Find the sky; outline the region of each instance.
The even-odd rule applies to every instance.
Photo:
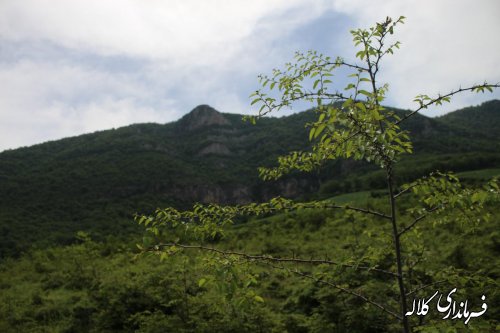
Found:
[[[255,114],[256,110],[251,108],[249,95],[259,87],[257,75],[266,74],[292,60],[296,51],[316,50],[327,55],[353,61],[355,52],[349,31],[354,28],[367,28],[389,16],[393,17],[406,16],[406,23],[396,31],[396,39],[402,42],[400,50],[382,64],[380,81],[389,83],[390,90],[385,104],[410,110],[416,106],[412,98],[421,93],[435,95],[486,81],[500,83],[500,45],[497,41],[500,30],[500,0],[463,1],[459,0],[359,0],[147,0],[0,0],[0,151],[31,145],[70,136],[145,122],[165,123],[177,120],[200,104],[208,104],[222,112],[246,114]],[[427,111],[426,115],[433,116],[500,97],[498,90],[493,93],[460,95],[449,105]],[[346,84],[344,78],[336,78],[340,89]]]

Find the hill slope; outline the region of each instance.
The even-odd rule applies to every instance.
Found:
[[[165,124],[139,124],[65,139],[0,153],[0,256],[15,254],[33,242],[50,244],[71,242],[77,230],[89,230],[102,235],[128,234],[136,227],[131,221],[133,212],[143,212],[170,205],[184,207],[196,202],[238,203],[265,199],[278,194],[293,197],[315,193],[319,188],[324,195],[353,190],[379,187],[381,173],[363,164],[340,161],[332,163],[323,172],[313,175],[295,175],[278,182],[266,184],[259,180],[256,168],[263,165],[273,165],[277,156],[290,150],[307,149],[308,145],[306,123],[314,119],[314,112],[303,112],[287,117],[261,119],[255,126],[242,122],[239,115],[220,113],[208,106],[202,104],[176,122]],[[414,137],[415,154],[402,161],[400,171],[402,181],[436,168],[462,171],[499,166],[500,143],[495,136],[500,117],[500,101],[492,101],[479,106],[457,111],[442,117],[433,119],[418,115],[405,124]]]

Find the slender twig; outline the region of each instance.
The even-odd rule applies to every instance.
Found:
[[[283,99],[282,102],[271,107],[276,108],[280,108],[289,104],[286,103],[309,98],[322,99],[332,100],[333,99],[342,100],[346,100],[349,98],[344,95],[340,93],[336,92],[337,93],[332,93],[320,92],[322,93],[314,92],[308,92],[300,94],[294,95],[293,95],[288,98]]]
[[[357,65],[347,63],[343,61],[337,61],[339,62],[331,63],[327,63],[330,65],[339,65],[348,67],[360,70],[361,71],[367,72],[368,70],[367,68]]]
[[[299,100],[308,99],[312,98],[318,100],[334,100],[338,101],[342,100],[346,100],[349,98],[344,95],[338,92],[334,93],[330,93],[322,92],[320,93],[311,91],[303,93],[290,95],[289,97],[281,99],[279,104],[274,104],[273,100],[270,104],[263,95],[259,95],[260,100],[264,103],[265,107],[266,108],[258,112],[257,119],[267,115],[275,110],[279,110],[284,107],[290,105],[290,102],[294,102]]]
[[[343,66],[359,70],[360,71],[368,71],[368,69],[358,65],[348,63],[342,60],[336,59],[336,62],[329,62],[319,63],[306,68],[302,69],[292,76],[289,76],[290,82],[292,82],[304,76],[305,73],[314,71],[315,70],[321,70],[326,67],[331,66],[336,66],[338,67]],[[269,81],[279,84],[280,82],[274,78]],[[285,75],[286,72],[280,71],[278,73]]]
[[[398,236],[400,236],[411,229],[412,228],[420,221],[425,218],[431,213],[442,207],[442,204],[441,206],[437,206],[427,210],[426,213],[423,214],[416,218],[415,219],[412,223],[407,226],[398,233]]]
[[[163,248],[172,247],[177,247],[185,249],[195,249],[207,251],[219,254],[224,256],[235,255],[251,261],[265,261],[270,262],[293,263],[312,264],[317,265],[322,264],[335,265],[345,267],[377,272],[393,276],[397,276],[396,273],[386,270],[373,267],[351,264],[347,264],[325,259],[308,259],[298,258],[294,256],[292,258],[282,257],[275,257],[268,255],[253,255],[241,252],[233,251],[227,251],[211,247],[200,245],[189,245],[172,242],[173,243],[165,243],[156,245],[150,248],[149,251],[157,251]]]
[[[364,296],[357,292],[338,285],[331,282],[320,279],[313,276],[309,274],[293,269],[294,270],[281,266],[271,265],[271,267],[278,268],[285,270],[289,272],[312,280],[318,283],[324,284],[332,287],[343,292],[359,298],[372,305],[391,315],[399,320],[402,320],[402,317],[393,311],[378,303]]]
[[[387,219],[391,219],[391,217],[390,216],[383,213],[367,209],[355,207],[352,207],[348,205],[331,205],[327,204],[321,205],[320,206],[312,204],[311,206],[304,206],[304,208],[314,208],[335,209],[340,209],[351,210],[362,213],[368,214]]]
[[[431,100],[426,103],[422,103],[419,108],[418,108],[413,111],[412,111],[394,123],[397,125],[409,118],[420,111],[435,103],[459,93],[466,91],[472,91],[478,88],[484,87],[495,88],[500,88],[500,83],[496,83],[498,84],[488,84],[476,85],[466,88],[461,88],[454,90],[447,94],[443,95]]]
[[[410,333],[411,331],[408,319],[405,315],[407,311],[407,307],[406,294],[404,282],[403,277],[403,266],[401,249],[400,240],[400,235],[398,231],[396,212],[396,200],[394,199],[393,186],[393,172],[391,163],[389,163],[387,167],[387,177],[388,193],[391,209],[391,219],[392,229],[394,244],[394,249],[396,257],[397,272],[398,276],[397,279],[399,288],[401,313],[402,322],[405,333]]]
[[[380,212],[364,208],[354,207],[347,205],[340,205],[330,204],[325,202],[323,203],[306,203],[295,205],[285,206],[278,208],[271,207],[266,210],[267,213],[277,213],[283,211],[289,211],[303,209],[339,209],[350,210],[383,218],[391,220],[390,216]],[[181,217],[181,220],[188,222],[193,222],[195,217],[191,216],[187,217]],[[218,217],[217,212],[204,212],[204,217],[209,216]],[[253,215],[249,212],[243,212],[238,215]],[[198,218],[200,216],[195,216]]]
[[[439,284],[446,282],[446,280],[442,280],[421,286],[407,293],[406,296],[409,296],[419,291],[431,286]]]
[[[395,195],[394,196],[395,199],[402,195],[403,194],[407,192],[419,184],[413,184],[411,185],[406,188],[402,190],[398,193]]]

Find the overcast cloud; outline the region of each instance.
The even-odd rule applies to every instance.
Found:
[[[334,56],[339,55],[350,58],[353,50],[348,31],[356,27],[367,27],[387,16],[407,15],[407,22],[396,37],[403,42],[402,49],[386,63],[383,79],[392,85],[387,104],[404,108],[412,108],[412,97],[420,93],[444,93],[454,88],[487,81],[500,82],[500,46],[493,37],[500,32],[500,1],[419,1],[278,0],[268,1],[204,0],[161,1],[117,0],[2,0],[0,6],[0,151],[69,136],[141,122],[169,122],[177,119],[199,104],[210,104],[222,112],[251,113],[248,96],[258,86],[256,75],[266,73],[292,59],[295,50],[316,49]],[[500,93],[485,95],[463,95],[439,112],[444,112],[499,97]],[[438,114],[438,110],[431,110],[430,115]]]

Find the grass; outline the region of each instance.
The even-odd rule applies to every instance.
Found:
[[[500,176],[500,168],[493,168],[489,169],[484,169],[471,171],[461,172],[456,175],[461,179],[482,180],[488,180],[494,177],[496,177]]]
[[[383,196],[387,192],[384,190],[373,190],[369,191],[361,191],[341,194],[328,199],[337,204],[358,203],[365,203],[369,200],[375,197]]]

